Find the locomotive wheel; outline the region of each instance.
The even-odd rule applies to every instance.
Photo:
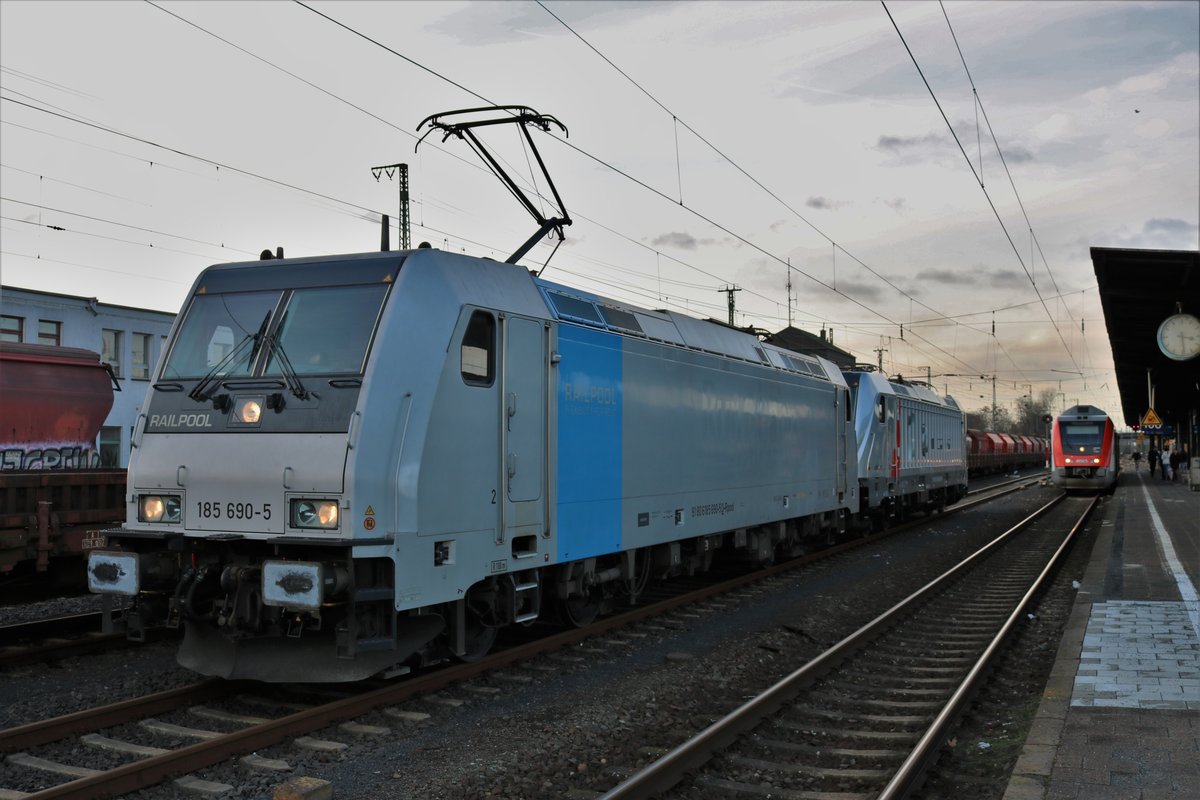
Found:
[[[490,651],[497,638],[499,627],[484,624],[482,620],[468,609],[466,619],[465,646],[463,654],[455,656],[461,661],[470,663],[480,660]]]
[[[575,596],[567,598],[560,603],[562,617],[566,623],[575,627],[584,627],[592,623],[602,609],[604,600],[602,593],[599,589],[593,589],[583,596]]]

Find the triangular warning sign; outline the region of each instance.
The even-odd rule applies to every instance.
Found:
[[[368,505],[363,515],[370,517],[375,515],[372,505]]]
[[[1149,408],[1141,421],[1141,425],[1144,427],[1158,427],[1163,425],[1162,421],[1153,408]]]

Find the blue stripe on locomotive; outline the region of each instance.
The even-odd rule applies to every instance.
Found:
[[[558,348],[561,358],[558,370],[557,544],[559,561],[569,561],[610,553],[621,549],[622,465],[622,338],[611,333],[561,324],[558,330]]]

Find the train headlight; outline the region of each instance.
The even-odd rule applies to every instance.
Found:
[[[251,425],[256,424],[260,421],[262,410],[262,405],[258,399],[250,399],[239,402],[236,413],[236,416],[239,422]]]
[[[1101,459],[1099,458],[1094,458],[1093,461],[1094,464],[1099,464],[1101,463]]]
[[[182,506],[181,499],[174,495],[140,495],[139,500],[139,521],[155,523],[180,523],[182,515]]]
[[[291,501],[291,523],[293,527],[316,529],[336,529],[338,525],[338,505],[336,500],[314,500],[300,499]]]

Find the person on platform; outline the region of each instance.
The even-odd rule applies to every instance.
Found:
[[[1171,457],[1171,451],[1169,446],[1165,446],[1161,455],[1162,478],[1164,481],[1168,481],[1172,479]]]
[[[1151,477],[1153,478],[1159,461],[1160,455],[1158,451],[1151,445],[1148,455],[1149,468]]]
[[[1170,459],[1171,481],[1178,481],[1178,472],[1182,457],[1177,448],[1170,453]]]
[[[1132,459],[1135,465],[1135,474],[1140,473],[1141,451],[1135,450],[1132,455]]]

